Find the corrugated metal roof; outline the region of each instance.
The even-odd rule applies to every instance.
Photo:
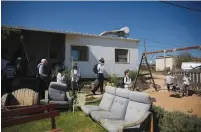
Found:
[[[101,38],[109,39],[120,40],[133,41],[137,43],[141,42],[140,41],[140,40],[135,39],[131,38],[123,38],[119,37],[119,38],[104,36],[100,36],[95,34],[91,34],[78,32],[74,32],[57,30],[50,30],[52,29],[46,30],[35,28],[27,28],[20,26],[12,26],[2,25],[2,27],[7,28],[17,29],[24,30],[38,31],[45,32],[57,33],[64,34],[74,35],[83,36],[87,36]]]

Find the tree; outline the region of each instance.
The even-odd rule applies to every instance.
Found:
[[[21,34],[21,30],[17,29],[8,28],[4,27],[2,27],[1,32],[2,37],[1,35],[3,41],[4,40],[8,39],[8,36],[9,38],[12,34],[16,34],[20,35]]]

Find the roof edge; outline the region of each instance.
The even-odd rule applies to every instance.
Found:
[[[134,42],[133,41],[137,43],[137,44],[141,41],[136,39],[130,38],[117,38],[105,36],[100,36],[95,34],[91,34],[78,32],[73,32],[57,30],[52,30],[33,28],[27,28],[20,26],[12,26],[2,25],[1,27],[5,28],[9,28],[23,30],[28,30],[35,31],[46,32],[55,33],[64,34],[68,35],[66,34],[74,35],[83,36],[94,37],[101,38],[110,39],[119,40],[130,41]]]

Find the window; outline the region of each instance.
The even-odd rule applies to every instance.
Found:
[[[72,46],[71,49],[71,56],[72,56],[74,61],[88,61],[88,47],[86,46]]]
[[[129,51],[126,49],[115,49],[115,62],[124,63],[129,63]]]

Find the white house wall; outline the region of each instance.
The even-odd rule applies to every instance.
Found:
[[[137,43],[133,41],[119,40],[115,40],[104,38],[89,37],[72,35],[66,35],[65,42],[65,66],[70,67],[72,67],[71,49],[71,45],[84,46],[88,46],[89,50],[89,60],[87,61],[77,61],[77,63],[81,71],[81,76],[84,78],[92,78],[97,76],[93,73],[93,66],[97,63],[99,58],[102,57],[105,59],[105,67],[106,75],[108,75],[114,73],[118,76],[123,76],[123,73],[126,69],[135,70],[137,69],[138,55],[138,47]],[[129,51],[129,64],[119,64],[115,63],[115,48],[122,49],[128,49]]]

